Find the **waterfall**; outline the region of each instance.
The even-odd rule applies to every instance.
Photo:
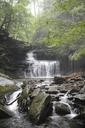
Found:
[[[28,68],[27,68],[25,73],[26,75],[26,77],[42,77],[40,78],[44,77],[48,77],[46,78],[57,76],[55,75],[59,75],[60,71],[60,64],[58,60],[56,61],[41,60],[37,60],[35,54],[32,52],[31,52],[27,54],[27,63],[29,64]]]

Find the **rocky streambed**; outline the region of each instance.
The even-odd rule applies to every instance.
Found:
[[[0,91],[1,96],[0,102],[4,104],[4,106],[1,104],[2,107],[0,107],[0,128],[29,128],[76,128],[84,128],[85,126],[85,80],[81,75],[77,74],[73,74],[69,76],[60,77],[56,77],[52,80],[48,81],[50,80],[23,80],[25,81],[21,84],[22,85],[17,87],[18,84],[12,85],[17,88],[16,89],[12,88],[13,90],[10,90],[10,89],[3,93],[3,96],[1,93],[2,92],[0,88]],[[13,102],[13,104],[6,106],[8,100],[8,103],[11,102],[16,99],[17,97],[17,101]],[[8,117],[7,115],[2,118],[1,115],[3,115],[3,113],[8,114]],[[4,100],[4,96],[6,97],[5,102],[3,102]],[[7,110],[4,109],[4,108],[5,105]],[[10,115],[11,111],[13,114]],[[16,97],[13,99],[14,95]],[[9,92],[11,91],[11,95]],[[7,86],[4,87],[7,88]],[[3,118],[7,117],[6,118],[6,119]],[[15,104],[15,109],[14,107]],[[2,110],[3,107],[3,112]],[[0,86],[1,88],[1,84]]]

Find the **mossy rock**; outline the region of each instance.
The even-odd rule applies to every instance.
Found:
[[[30,92],[30,88],[27,86],[26,86],[22,89],[22,93],[21,93],[19,98],[18,101],[19,110],[22,111],[27,111],[31,101],[30,100],[30,96],[29,98]]]
[[[15,85],[11,86],[9,85],[5,85],[7,86],[0,86],[0,96],[3,95],[5,95],[7,93],[12,92],[16,90],[16,86]]]
[[[10,92],[12,92],[16,90],[17,88],[13,80],[8,79],[3,77],[0,77],[0,96],[2,96]]]
[[[41,92],[35,97],[34,98],[31,104],[29,112],[29,116],[32,121],[37,124],[43,123],[50,114],[51,114],[52,110],[51,98],[48,94]]]

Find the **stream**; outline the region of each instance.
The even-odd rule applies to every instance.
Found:
[[[42,125],[39,126],[32,124],[25,113],[19,113],[18,108],[18,106],[17,101],[12,104],[13,105],[8,106],[9,110],[11,110],[14,114],[14,116],[8,119],[4,119],[0,120],[0,128],[70,128],[69,123],[69,117],[72,118],[75,116],[75,113],[73,113],[71,108],[69,104],[66,102],[67,98],[67,92],[62,98],[61,96],[61,101],[59,102],[62,102],[66,104],[70,107],[71,113],[72,114],[68,114],[67,117],[63,116],[60,116],[56,114],[54,108],[55,110],[54,104],[55,106],[55,101],[53,104],[53,112],[52,116],[50,116],[46,122]],[[15,92],[10,96],[9,103],[13,101],[21,91],[22,90],[19,90]]]
[[[12,115],[14,116],[8,119],[1,119],[0,122],[0,128],[74,128],[72,127],[70,125],[70,119],[71,119],[76,116],[76,114],[72,109],[67,100],[68,98],[68,91],[67,93],[63,95],[65,96],[61,96],[61,98],[59,102],[61,102],[68,105],[70,109],[71,112],[72,113],[65,116],[59,116],[59,115],[55,113],[55,106],[54,108],[55,102],[53,102],[53,112],[52,114],[47,120],[44,124],[38,126],[34,124],[32,124],[32,123],[27,116],[26,113],[20,113],[18,110],[18,105],[17,101],[12,104],[13,105],[8,106],[8,109],[12,111],[14,115]],[[29,65],[25,72],[25,78],[29,77],[34,78],[45,78],[45,79],[42,83],[38,83],[37,86],[38,87],[42,86],[47,85],[49,86],[52,81],[52,78],[57,75],[59,76],[60,74],[60,69],[59,65],[60,65],[58,60],[53,61],[49,61],[45,60],[44,61],[38,60],[36,58],[32,52],[27,54],[27,61],[29,64]],[[8,103],[10,103],[14,100],[15,100],[18,95],[22,90],[20,89],[9,96],[11,97],[8,99]],[[78,126],[74,127],[77,128],[78,128]]]

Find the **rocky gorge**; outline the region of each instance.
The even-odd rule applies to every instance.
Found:
[[[69,64],[67,60],[65,66],[63,58],[61,62],[61,60],[59,56],[55,54],[55,52],[52,53],[51,48],[47,49],[47,46],[30,46],[22,45],[22,41],[15,40],[8,36],[4,38],[4,36],[0,35],[0,73],[0,87],[0,128],[55,128],[84,128],[85,126],[85,76],[83,72],[79,72],[75,73],[73,71],[69,73],[70,72],[66,70],[72,68]],[[83,63],[83,67],[84,69],[84,65]]]
[[[18,107],[17,108],[18,114],[20,113],[22,116],[18,115],[17,121],[17,123],[19,123],[19,119],[18,118],[25,118],[24,120],[27,124],[23,124],[22,128],[26,127],[27,128],[28,127],[27,123],[28,124],[27,122],[31,122],[35,125],[29,127],[34,127],[34,128],[38,127],[45,128],[58,128],[56,127],[62,128],[66,128],[64,127],[71,128],[84,128],[85,126],[84,121],[85,123],[85,78],[84,78],[79,74],[75,74],[77,73],[70,75],[68,76],[56,77],[49,82],[45,80],[27,80],[27,79],[22,82],[21,83],[19,87],[17,83],[15,87],[14,84],[15,83],[17,82],[12,83],[10,82],[14,82],[8,79],[10,78],[4,78],[9,81],[5,83],[4,82],[5,87],[5,91],[2,90],[4,89],[0,89],[0,98],[1,96],[0,102],[0,126],[1,128],[6,127],[6,126],[11,128],[12,126],[15,128],[13,125],[14,124],[9,123],[3,126],[2,125],[4,121],[4,124],[6,120],[10,120],[11,120],[16,117],[13,113],[13,111],[10,111],[9,107],[6,105],[9,98],[13,93],[19,90],[23,90],[19,92],[14,100],[17,98],[17,103]],[[18,128],[22,125],[21,124],[17,124],[17,126],[15,126]],[[0,77],[0,81],[3,82],[2,77]],[[10,88],[7,84],[11,84],[11,90]],[[5,101],[4,103],[4,98],[6,98]],[[1,104],[2,102],[4,105],[4,106]],[[7,119],[5,120],[2,119],[5,118]],[[1,115],[5,115],[3,117]],[[1,87],[3,88],[3,86],[0,86]],[[8,105],[8,106],[12,107],[9,105]],[[5,106],[6,108],[3,107]],[[14,120],[15,121],[16,123],[16,120]],[[25,113],[25,117],[24,116]]]

